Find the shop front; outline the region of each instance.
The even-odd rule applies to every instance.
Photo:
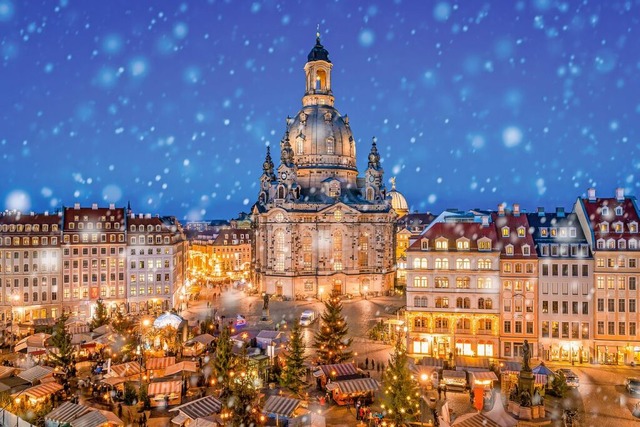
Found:
[[[625,363],[625,359],[626,347],[621,345],[596,345],[596,359],[597,363],[601,364],[614,365],[622,365]]]

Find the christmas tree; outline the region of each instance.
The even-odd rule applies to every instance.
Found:
[[[258,426],[261,413],[259,402],[259,390],[260,382],[252,373],[248,365],[248,358],[245,347],[241,355],[234,356],[234,369],[230,373],[229,393],[225,405],[227,409],[229,417],[232,426]]]
[[[215,379],[217,387],[221,390],[221,397],[224,398],[229,395],[230,381],[230,373],[233,368],[234,362],[234,356],[232,352],[232,343],[230,336],[229,327],[223,326],[217,341],[216,351],[213,360],[213,378]]]
[[[73,358],[74,347],[72,344],[72,336],[66,331],[65,323],[68,318],[66,315],[62,315],[54,325],[51,340],[51,344],[55,350],[48,353],[49,357],[55,365],[61,368],[64,372],[68,374],[75,370],[75,364],[72,364]]]
[[[387,418],[393,420],[396,425],[401,425],[415,418],[420,409],[420,395],[416,380],[411,374],[408,367],[408,358],[400,335],[396,342],[394,351],[388,364],[388,368],[383,372],[384,402],[384,408]]]
[[[94,330],[99,327],[108,324],[109,320],[106,306],[102,299],[98,299],[96,305],[96,309],[93,317],[90,323],[91,330]]]
[[[348,331],[347,325],[342,313],[342,305],[340,301],[337,297],[333,297],[325,301],[325,310],[321,317],[321,324],[318,332],[315,334],[313,347],[316,348],[316,352],[319,364],[332,364],[339,363],[353,358],[352,353],[349,349],[352,342],[352,338],[346,338]]]
[[[304,360],[305,362],[305,347],[299,324],[296,322],[292,330],[289,342],[287,346],[287,353],[285,357],[285,364],[280,379],[280,384],[291,391],[295,394],[299,394],[304,385],[303,377],[305,373]]]

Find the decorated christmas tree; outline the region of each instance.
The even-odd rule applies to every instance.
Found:
[[[213,360],[213,372],[212,372],[216,387],[221,391],[221,397],[226,398],[230,392],[230,375],[234,365],[234,356],[232,352],[232,343],[230,336],[229,328],[225,326],[221,328],[221,332],[217,341],[216,351]]]
[[[408,358],[400,335],[396,342],[394,352],[389,360],[388,367],[383,373],[384,405],[384,409],[386,412],[386,417],[394,421],[396,425],[402,425],[407,422],[413,420],[420,410],[420,395],[416,379],[411,375],[408,365]]]
[[[325,309],[321,317],[321,324],[318,332],[315,334],[313,347],[315,348],[319,364],[331,364],[340,363],[353,358],[352,352],[349,349],[352,342],[352,338],[347,338],[348,328],[342,312],[342,305],[340,301],[337,297],[333,297],[325,301]]]
[[[305,373],[304,360],[305,362],[305,347],[299,324],[296,323],[292,330],[289,342],[287,346],[287,353],[285,357],[285,364],[280,377],[280,384],[291,391],[295,394],[299,394],[304,385],[303,377]]]

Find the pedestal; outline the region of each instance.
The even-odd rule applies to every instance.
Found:
[[[521,392],[526,390],[529,392],[529,396],[533,396],[534,391],[535,377],[532,371],[521,371],[519,375],[518,384],[518,388]]]
[[[269,313],[269,309],[264,309],[263,308],[262,313],[261,321],[268,321],[270,320]]]

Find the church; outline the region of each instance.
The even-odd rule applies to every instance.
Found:
[[[300,111],[293,117],[287,117],[284,136],[280,143],[280,162],[276,168],[268,146],[261,176],[258,199],[251,210],[255,231],[255,279],[257,288],[268,294],[292,298],[314,297],[322,299],[332,295],[378,295],[393,289],[395,273],[394,250],[394,237],[396,216],[386,192],[379,152],[374,137],[368,155],[368,165],[363,176],[359,176],[356,161],[356,144],[347,115],[342,116],[334,106],[331,71],[333,66],[318,34],[305,66],[305,90]]]

